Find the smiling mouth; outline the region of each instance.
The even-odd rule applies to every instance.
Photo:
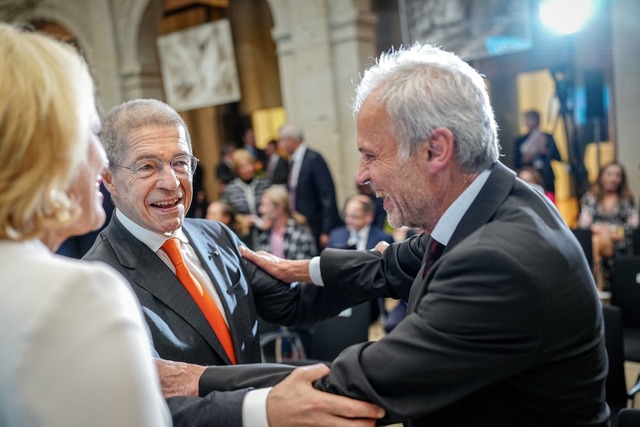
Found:
[[[162,209],[171,208],[177,206],[182,199],[181,198],[177,198],[177,199],[170,200],[166,200],[153,203],[149,204],[153,207]]]

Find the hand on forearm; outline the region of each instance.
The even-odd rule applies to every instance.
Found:
[[[205,369],[204,366],[197,365],[160,359],[155,359],[161,384],[162,391],[165,398],[177,396],[199,396],[199,381],[201,376]]]
[[[240,251],[243,257],[254,263],[269,274],[278,279],[286,283],[299,282],[312,282],[309,273],[309,260],[288,260],[280,258],[263,251],[256,252],[241,246]]]
[[[313,382],[329,373],[329,368],[325,365],[319,364],[296,369],[284,380],[272,389],[267,399],[267,419],[270,427],[316,426],[317,427],[375,427],[375,420],[384,416],[384,410],[373,404],[319,391],[313,388]]]

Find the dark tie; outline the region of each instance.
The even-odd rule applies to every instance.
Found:
[[[429,246],[427,250],[427,255],[425,259],[424,266],[422,274],[423,280],[427,275],[429,270],[433,264],[437,261],[444,251],[445,245],[442,244],[434,239],[430,237],[430,242]]]
[[[297,212],[296,205],[296,189],[297,183],[294,185],[292,185],[292,176],[294,161],[290,159],[289,164],[288,184],[289,196],[289,207],[291,212]]]

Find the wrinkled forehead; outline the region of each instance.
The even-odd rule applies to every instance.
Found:
[[[172,157],[182,154],[192,154],[185,130],[182,125],[148,125],[133,129],[129,132],[126,144],[127,157],[155,157],[159,158]]]

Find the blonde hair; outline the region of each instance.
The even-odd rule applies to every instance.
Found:
[[[4,160],[0,171],[0,239],[22,240],[40,237],[47,231],[64,227],[71,223],[80,213],[79,205],[69,199],[66,192],[74,170],[86,156],[86,132],[89,128],[89,110],[94,102],[92,81],[86,63],[73,48],[42,34],[27,32],[10,25],[0,23],[0,94],[0,159]]]
[[[232,168],[235,174],[239,168],[239,164],[243,162],[247,162],[255,165],[255,158],[248,150],[240,148],[233,151],[231,156],[232,164]]]
[[[292,218],[297,223],[304,226],[308,226],[308,221],[304,215],[297,212],[292,212],[290,209],[289,199],[290,195],[285,185],[273,185],[266,189],[261,198],[268,200],[277,207],[281,207],[286,215],[288,217]]]

